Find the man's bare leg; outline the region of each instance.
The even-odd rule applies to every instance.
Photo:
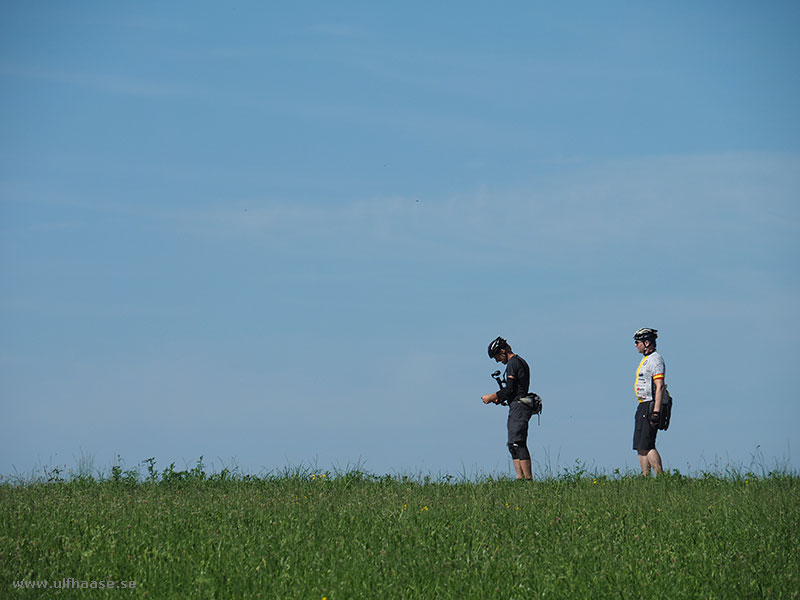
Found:
[[[519,480],[521,479],[528,480],[532,479],[532,463],[530,459],[525,460],[515,459],[513,461],[517,479]]]
[[[647,453],[647,459],[651,467],[652,467],[656,474],[659,474],[663,473],[662,461],[660,455],[657,450],[654,448]]]
[[[642,473],[643,476],[648,477],[650,474],[650,464],[647,451],[638,451],[638,458]]]
[[[663,473],[662,461],[660,455],[655,448],[648,451],[638,451],[638,457],[643,476],[649,476],[651,468],[657,474]]]

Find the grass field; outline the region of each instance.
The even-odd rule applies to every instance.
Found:
[[[109,477],[81,477],[0,484],[0,598],[262,598],[266,599],[487,598],[796,598],[800,596],[800,479],[792,474],[685,477],[675,473],[648,480],[633,476],[597,477],[578,471],[532,483],[488,478],[478,481],[378,476],[356,471],[334,474],[300,470],[262,477],[232,476],[225,471],[207,477],[201,464],[188,471],[155,471],[150,461],[147,477],[115,467]],[[29,587],[46,581],[49,587],[14,588],[24,581]]]

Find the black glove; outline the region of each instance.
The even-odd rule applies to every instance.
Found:
[[[649,421],[652,426],[658,426],[660,422],[660,412],[658,411],[654,411],[650,414],[649,419]]]

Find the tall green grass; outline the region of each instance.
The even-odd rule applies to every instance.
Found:
[[[650,480],[635,476],[595,476],[576,469],[542,481],[524,482],[487,477],[476,481],[428,477],[376,476],[357,470],[325,474],[301,468],[258,477],[222,472],[207,476],[201,462],[193,469],[156,471],[151,460],[146,474],[115,468],[108,477],[74,476],[0,484],[0,598],[72,597],[345,599],[356,598],[798,598],[800,580],[798,477],[788,474],[685,477],[673,472]],[[135,590],[14,590],[14,580],[136,581]]]

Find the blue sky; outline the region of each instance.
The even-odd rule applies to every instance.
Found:
[[[603,471],[638,467],[631,447],[636,328],[656,327],[676,405],[672,428],[658,440],[667,467],[693,471],[715,465],[798,466],[792,353],[799,323],[800,75],[800,8],[790,2],[578,3],[322,3],[2,3],[0,13],[0,473],[6,475],[93,458],[95,468],[107,470],[118,455],[130,467],[153,455],[160,466],[205,463],[257,473],[296,464],[339,469],[358,464],[376,473],[509,473],[504,408],[482,406],[479,395],[494,389],[486,344],[500,334],[532,365],[534,386],[546,403],[540,426],[532,425],[530,443],[538,473],[571,467],[576,459]]]

